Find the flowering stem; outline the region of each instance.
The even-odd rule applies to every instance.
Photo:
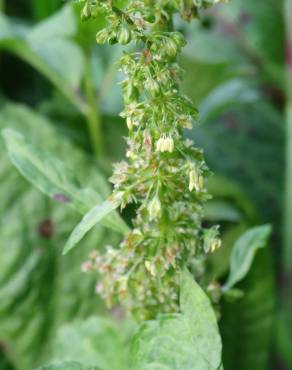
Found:
[[[221,245],[217,226],[206,230],[202,228],[202,206],[209,197],[205,187],[205,180],[208,174],[202,151],[183,137],[184,130],[192,128],[193,123],[198,121],[198,112],[189,99],[180,93],[179,88],[183,72],[177,62],[177,58],[186,42],[182,33],[172,31],[172,15],[178,11],[187,20],[197,16],[200,9],[211,6],[221,0],[203,0],[197,3],[175,0],[147,0],[141,1],[131,0],[121,9],[117,8],[111,0],[96,1],[86,0],[82,15],[84,19],[99,13],[107,14],[107,26],[97,33],[96,38],[98,43],[120,44],[125,45],[134,40],[138,50],[131,53],[125,52],[118,63],[125,79],[121,82],[125,106],[121,114],[129,128],[127,160],[115,165],[114,174],[110,180],[114,185],[113,199],[120,204],[122,209],[131,203],[136,203],[136,216],[133,220],[133,229],[126,235],[119,249],[110,248],[105,255],[96,257],[91,265],[101,274],[97,290],[110,306],[118,302],[124,303],[140,320],[155,316],[160,312],[174,312],[178,310],[178,304],[180,273],[188,266],[198,278],[203,268],[196,269],[207,253],[212,252]]]
[[[85,85],[85,93],[87,100],[87,114],[86,112],[88,130],[93,150],[97,158],[98,157],[104,154],[104,146],[102,132],[102,124],[100,115],[97,104],[97,100],[95,88],[93,84],[92,67],[91,65],[89,53],[87,53],[85,59],[85,77],[84,81]]]

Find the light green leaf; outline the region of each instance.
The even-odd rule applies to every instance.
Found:
[[[181,314],[164,315],[160,316],[157,320],[146,322],[142,325],[133,339],[132,348],[133,370],[159,369],[172,370],[217,370],[221,365],[221,353],[222,347],[215,314],[209,300],[203,291],[193,279],[189,272],[182,273],[180,301]]]
[[[256,227],[250,229],[241,236],[236,242],[234,246],[233,250],[231,254],[230,267],[230,273],[226,283],[223,287],[223,291],[227,291],[244,278],[248,272],[250,268],[257,250],[263,248],[267,245],[267,241],[271,233],[271,229],[270,225],[264,225]]]
[[[61,362],[43,366],[37,369],[38,370],[100,370],[95,366],[86,366],[78,362],[68,361],[66,362]]]
[[[82,214],[84,214],[91,208],[92,204],[101,203],[103,198],[92,189],[80,189],[73,173],[64,166],[62,162],[34,145],[27,142],[24,136],[14,130],[8,129],[4,129],[3,134],[11,161],[26,179],[51,198],[58,201],[65,203]],[[102,223],[106,226],[122,233],[128,230],[124,222],[117,213],[113,217],[103,220]]]
[[[23,178],[9,160],[2,136],[0,136],[0,199],[0,332],[1,342],[5,344],[4,352],[12,367],[18,370],[32,369],[50,362],[51,345],[60,326],[75,319],[82,319],[91,315],[104,312],[103,304],[95,294],[96,278],[92,275],[82,274],[80,267],[83,261],[87,260],[89,253],[95,248],[103,249],[107,245],[118,245],[121,236],[107,228],[97,225],[80,244],[80,248],[76,248],[64,258],[60,253],[70,232],[79,221],[79,215],[61,202],[53,202]],[[93,187],[104,200],[112,193],[98,164],[90,159],[80,148],[74,144],[46,118],[19,104],[7,104],[0,107],[0,129],[13,128],[30,137],[30,142],[55,153],[71,168],[78,168],[77,177],[72,184],[80,182],[81,187]]]
[[[63,253],[64,254],[68,253],[71,249],[75,247],[76,245],[85,235],[90,230],[98,223],[104,219],[108,214],[118,207],[119,204],[108,201],[106,201],[102,204],[94,207],[85,215],[81,221],[76,227],[71,234],[64,248]]]
[[[53,343],[52,357],[54,361],[64,360],[67,361],[79,361],[87,365],[94,365],[103,370],[129,370],[129,349],[128,342],[130,338],[132,330],[132,323],[126,320],[120,321],[110,320],[105,317],[99,316],[94,316],[84,320],[79,320],[63,325],[59,330]]]

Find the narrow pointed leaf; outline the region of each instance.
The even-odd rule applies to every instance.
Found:
[[[263,248],[267,245],[267,241],[271,233],[271,229],[270,225],[264,225],[256,227],[250,229],[241,236],[236,242],[233,248],[230,261],[230,273],[226,283],[223,287],[223,290],[226,291],[233,287],[233,286],[244,278],[250,269],[256,253],[259,249]]]
[[[85,215],[81,221],[76,227],[71,234],[64,248],[63,253],[64,254],[68,253],[71,249],[73,249],[76,245],[86,234],[88,232],[97,224],[113,211],[113,210],[117,208],[118,204],[109,201],[105,201],[102,205],[98,205],[93,208]]]

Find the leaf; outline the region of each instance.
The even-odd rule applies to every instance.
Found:
[[[132,346],[132,350],[133,370],[159,369],[172,370],[195,370],[217,370],[221,365],[221,340],[218,330],[216,318],[210,302],[206,295],[193,279],[189,272],[182,273],[180,302],[181,314],[164,315],[160,316],[157,320],[146,322],[140,327],[133,339]]]
[[[63,250],[63,254],[67,254],[71,249],[75,247],[78,242],[84,237],[86,233],[107,216],[111,212],[118,207],[118,204],[106,200],[103,204],[93,207],[84,217],[81,221],[75,228],[71,234]]]
[[[28,370],[49,362],[52,343],[60,326],[75,319],[82,319],[90,315],[104,312],[104,306],[95,293],[96,277],[80,273],[80,267],[94,247],[102,249],[107,245],[118,245],[120,238],[116,233],[98,225],[81,243],[81,248],[77,248],[64,258],[61,254],[61,250],[70,232],[78,222],[78,216],[62,203],[50,201],[47,197],[28,183],[10,163],[2,137],[0,137],[0,153],[1,157],[0,170],[0,304],[0,341],[3,345],[2,351],[16,370]],[[0,108],[0,128],[13,128],[29,136],[32,144],[37,143],[39,147],[45,147],[51,152],[55,153],[72,168],[78,168],[76,183],[80,183],[82,187],[93,187],[104,200],[110,193],[110,188],[101,173],[99,165],[68,140],[68,136],[55,129],[50,121],[19,104],[6,104]]]
[[[210,200],[204,207],[204,218],[208,220],[209,221],[220,221],[239,222],[242,217],[242,216],[239,210],[233,205],[224,201],[216,200]]]
[[[62,162],[35,146],[27,142],[24,136],[14,130],[6,129],[3,133],[11,161],[26,179],[51,198],[67,204],[82,214],[85,214],[92,205],[102,201],[102,197],[91,189],[80,189],[72,172],[66,169]],[[127,230],[125,223],[117,214],[112,218],[103,220],[104,225],[117,231],[122,233]]]
[[[80,85],[84,71],[84,60],[82,51],[80,47],[69,39],[77,33],[77,21],[74,12],[70,6],[64,6],[58,13],[43,21],[33,27],[19,27],[17,23],[6,16],[0,13],[0,47],[8,51],[13,53],[34,67],[50,81],[80,112],[84,113],[86,110],[86,106],[76,93],[76,91]]]
[[[275,334],[274,330],[275,302],[275,282],[273,268],[272,253],[267,247],[259,251],[249,272],[244,280],[238,284],[238,288],[244,292],[243,297],[231,303],[224,299],[222,309],[222,318],[220,322],[220,331],[222,335],[223,345],[223,358],[224,370],[249,370],[253,369],[260,370],[266,370],[270,368],[271,362],[271,348],[273,339]]]
[[[227,291],[246,276],[252,264],[255,255],[258,249],[264,248],[267,244],[267,241],[271,233],[271,229],[270,225],[265,225],[256,227],[250,229],[241,236],[236,242],[232,251],[230,259],[230,273],[226,283],[223,287],[223,291]]]
[[[54,361],[64,360],[67,361],[80,361],[89,366],[94,365],[103,370],[129,370],[129,363],[128,342],[132,329],[132,323],[125,321],[119,321],[110,320],[105,317],[95,316],[84,320],[75,320],[74,322],[65,324],[59,329],[56,337],[53,343],[52,357]]]
[[[42,366],[36,370],[100,370],[96,367],[90,366],[86,366],[78,362],[69,361],[65,362],[61,362],[48,365]]]
[[[41,22],[36,25],[31,29],[27,32],[26,37],[30,44],[38,43],[39,44],[47,40],[51,40],[53,38],[67,37],[74,36],[77,30],[77,22],[73,11],[70,6],[65,6],[58,12]]]
[[[210,93],[205,98],[200,105],[200,114],[202,122],[206,122],[220,114],[230,107],[234,107],[235,105],[255,103],[259,98],[259,94],[256,89],[252,84],[239,79],[235,79],[230,81],[225,82],[217,87]]]
[[[196,128],[188,133],[189,139],[195,139],[198,145],[203,148],[206,154],[206,161],[214,173],[220,174],[240,184],[244,190],[248,199],[252,201],[254,209],[257,209],[257,217],[274,224],[276,233],[281,228],[280,219],[282,211],[280,206],[281,202],[282,176],[281,170],[284,165],[284,154],[283,149],[285,142],[284,130],[281,125],[282,119],[281,115],[276,112],[275,108],[263,101],[259,101],[255,105],[243,105],[228,110],[214,121]],[[225,191],[225,185],[230,189],[228,184],[224,185],[221,180],[217,185],[215,180],[213,188],[215,196]],[[238,191],[238,195],[233,201],[242,202]],[[210,178],[209,183],[214,181],[215,177]],[[256,224],[254,219],[251,224]]]

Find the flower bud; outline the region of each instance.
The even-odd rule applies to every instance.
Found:
[[[192,117],[189,115],[182,115],[180,116],[178,121],[181,126],[187,129],[192,129],[193,125],[192,124]]]
[[[86,20],[91,17],[91,12],[90,5],[88,1],[87,0],[82,10],[81,17],[82,20]]]
[[[154,79],[150,78],[148,79],[147,79],[145,83],[145,87],[150,91],[154,93],[156,93],[160,91],[159,85]]]
[[[196,168],[195,170],[195,168],[191,170],[189,174],[189,191],[191,191],[195,189],[197,192],[203,189],[204,183],[203,175],[202,177]]]
[[[212,253],[221,247],[221,240],[219,237],[218,225],[204,231],[204,249],[205,253],[209,253],[210,252]]]
[[[107,42],[109,37],[108,31],[105,29],[103,29],[97,33],[96,36],[96,42],[99,44],[103,44]]]
[[[180,48],[184,47],[186,45],[186,41],[182,33],[178,32],[176,32],[172,34],[172,38],[175,42]]]
[[[129,130],[132,130],[134,125],[133,122],[133,121],[131,117],[127,117],[126,120],[127,126]]]
[[[159,199],[158,196],[155,196],[150,202],[148,206],[148,208],[150,220],[154,220],[161,216],[161,204]]]
[[[176,42],[170,38],[167,38],[165,41],[165,48],[166,54],[170,57],[175,57],[177,55],[178,49]]]
[[[172,138],[171,137],[167,137],[164,135],[157,141],[156,146],[156,150],[162,152],[173,152],[174,148],[174,142]]]
[[[117,39],[120,44],[124,45],[128,44],[131,40],[131,32],[128,26],[126,25],[122,25],[118,33]]]
[[[145,267],[148,272],[154,277],[156,276],[156,271],[155,264],[153,262],[149,261],[145,261]]]
[[[118,293],[121,298],[125,298],[127,296],[128,288],[128,278],[125,276],[121,276],[117,281]]]
[[[166,151],[171,152],[173,152],[174,147],[174,143],[173,139],[169,137],[169,138],[166,139],[166,145],[165,147]]]

